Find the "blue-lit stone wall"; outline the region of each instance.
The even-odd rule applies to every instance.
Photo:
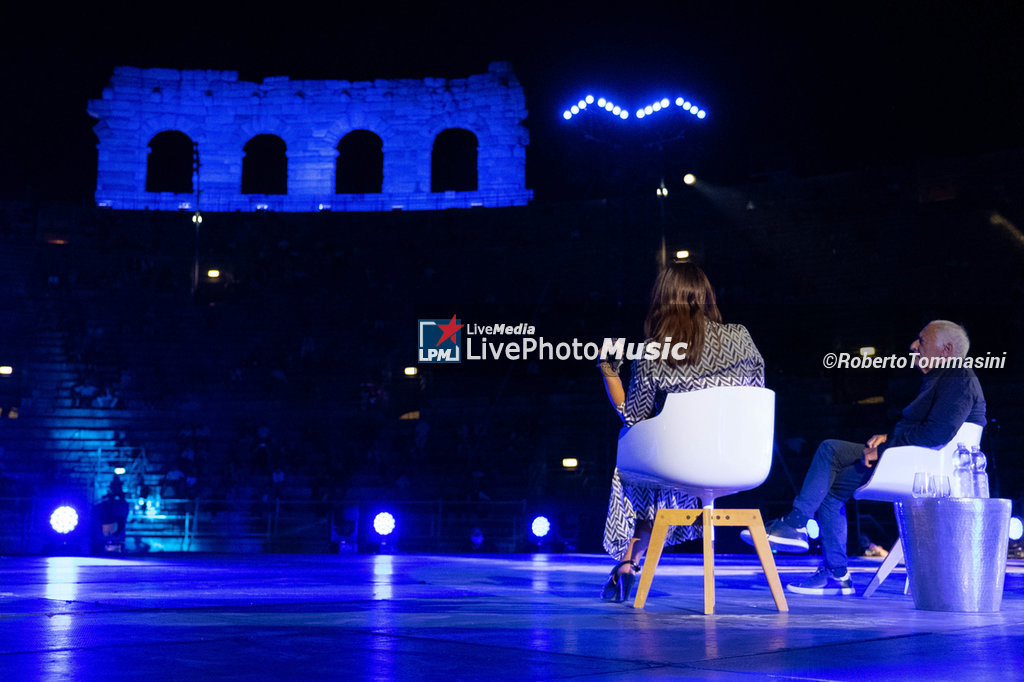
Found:
[[[507,62],[494,62],[485,73],[458,79],[401,79],[366,82],[330,81],[294,81],[287,77],[267,77],[260,83],[239,81],[237,72],[117,67],[100,100],[90,100],[87,113],[99,120],[94,129],[99,141],[96,204],[117,209],[181,210],[194,208],[195,194],[146,191],[147,156],[151,139],[163,131],[181,131],[197,145],[200,161],[200,209],[218,211],[418,210],[525,205],[533,196],[525,185],[525,152],[529,134],[522,124],[527,114],[522,88]],[[356,129],[376,133],[383,145],[383,184],[381,194],[336,194],[335,177],[339,140]],[[431,157],[435,137],[445,129],[465,129],[477,136],[477,191],[431,192]],[[274,134],[285,142],[287,161],[287,195],[241,194],[243,148],[255,135]]]

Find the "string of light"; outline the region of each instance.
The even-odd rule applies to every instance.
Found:
[[[570,120],[588,109],[597,109],[602,110],[621,120],[626,120],[630,118],[630,112],[625,108],[604,97],[595,98],[592,94],[588,94],[570,107],[563,111],[562,117],[566,120]],[[673,101],[668,98],[663,98],[636,110],[635,117],[641,119],[673,108]],[[675,108],[680,109],[699,119],[705,119],[707,115],[706,111],[682,96],[677,96],[674,101]]]

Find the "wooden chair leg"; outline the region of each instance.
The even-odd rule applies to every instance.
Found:
[[[876,572],[869,584],[865,589],[863,593],[863,597],[870,597],[898,564],[903,562],[904,556],[902,545],[902,538],[898,538],[886,557]]]
[[[777,608],[781,612],[788,612],[788,604],[781,583],[767,537],[762,518],[758,510],[753,510],[754,516],[746,526],[750,531],[758,557],[760,561]]]
[[[669,525],[665,510],[659,510],[655,518],[640,580],[634,602],[634,608],[640,609],[644,607],[653,580],[654,574],[661,556],[667,535]]]
[[[749,528],[775,603],[780,612],[788,612],[788,606],[764,527],[763,520],[758,510],[726,510],[714,509],[690,510],[662,509],[656,514],[645,562],[634,603],[634,608],[644,608],[656,569],[662,554],[669,526],[690,525],[701,519],[703,530],[704,592],[704,614],[713,615],[715,604],[714,567],[714,526],[744,526]]]
[[[714,532],[713,509],[705,508],[702,513],[703,529],[703,551],[704,573],[704,614],[709,615],[714,614],[715,600],[714,567],[715,562],[713,536]]]

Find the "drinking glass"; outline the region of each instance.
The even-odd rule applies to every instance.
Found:
[[[930,487],[934,488],[936,497],[949,497],[951,494],[951,485],[949,477],[945,475],[932,475],[930,478]]]
[[[928,496],[928,474],[924,472],[917,472],[914,476],[912,493],[915,498]]]

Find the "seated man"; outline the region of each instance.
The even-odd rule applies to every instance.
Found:
[[[969,347],[969,340],[963,328],[949,321],[937,320],[929,323],[910,346],[911,351],[919,354],[918,365],[924,376],[919,394],[902,412],[902,417],[889,434],[874,435],[865,444],[836,440],[826,440],[818,447],[792,510],[784,517],[773,522],[766,528],[771,546],[778,551],[798,552],[809,550],[805,523],[818,512],[824,563],[815,574],[787,585],[791,592],[818,595],[848,595],[854,593],[846,557],[847,529],[845,504],[857,489],[870,478],[871,468],[888,447],[911,445],[937,448],[949,442],[966,420],[983,426],[986,422],[984,397],[977,378],[972,369],[950,368],[931,368],[920,360],[924,358],[965,357]],[[748,530],[740,534],[747,543],[752,543]]]

